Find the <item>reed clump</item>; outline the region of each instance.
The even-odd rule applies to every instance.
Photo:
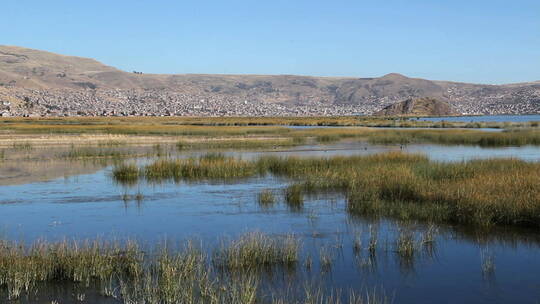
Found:
[[[115,181],[123,183],[133,183],[138,181],[140,176],[140,171],[137,165],[136,165],[132,163],[130,164],[123,163],[119,165],[118,165],[113,168],[112,174]]]
[[[294,266],[298,261],[299,242],[291,236],[286,237],[281,239],[271,238],[260,233],[251,233],[242,237],[238,240],[227,244],[222,245],[219,249],[214,252],[213,258],[213,262],[217,267],[229,270],[263,268],[273,266]]]
[[[285,189],[285,201],[289,208],[294,211],[298,211],[302,209],[304,200],[303,188],[299,185],[294,184],[290,186]]]
[[[271,190],[265,189],[258,194],[258,202],[260,206],[265,207],[269,207],[275,204],[277,200],[274,194]]]
[[[197,158],[183,159],[162,159],[144,167],[140,171],[142,176],[150,181],[156,181],[173,180],[177,182],[183,180],[203,180],[210,179],[225,180],[250,177],[256,174],[257,169],[254,163],[226,156],[220,153],[208,153]]]

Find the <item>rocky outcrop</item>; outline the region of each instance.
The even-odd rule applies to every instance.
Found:
[[[443,116],[456,115],[457,113],[448,103],[437,100],[437,99],[426,97],[427,98],[410,99],[397,103],[390,105],[386,107],[382,110],[375,113],[375,115],[384,116]]]

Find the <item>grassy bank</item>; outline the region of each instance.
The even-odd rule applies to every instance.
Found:
[[[123,176],[152,181],[175,180],[203,180],[208,179],[227,180],[251,177],[268,173],[301,181],[285,190],[285,200],[296,209],[303,203],[303,194],[328,191],[343,192],[348,198],[348,210],[354,214],[367,214],[375,216],[390,216],[402,219],[416,219],[483,226],[502,225],[531,226],[536,227],[540,225],[540,164],[511,159],[470,161],[457,163],[442,163],[430,161],[425,156],[396,153],[386,153],[368,156],[338,157],[327,158],[265,157],[250,161],[226,157],[221,154],[208,154],[197,159],[179,160],[160,160],[142,168],[119,166],[113,170],[114,177],[121,182]]]

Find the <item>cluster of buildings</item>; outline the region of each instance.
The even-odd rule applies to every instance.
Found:
[[[12,97],[20,101],[17,106],[11,105],[8,111],[5,106],[3,112],[0,108],[0,114],[4,113],[4,116],[42,116],[46,117],[65,116],[330,116],[367,114],[371,108],[366,105],[336,105],[319,101],[297,103],[293,102],[271,102],[259,100],[248,99],[249,97],[221,94],[190,94],[179,92],[155,89],[143,90],[121,90],[17,90],[12,93]]]
[[[321,97],[307,98],[301,95],[293,99],[285,97],[280,100],[275,99],[269,100],[263,97],[238,94],[229,94],[218,92],[190,92],[165,89],[61,89],[55,90],[11,89],[7,91],[0,91],[0,116],[36,116],[47,117],[70,116],[322,116],[369,115],[388,105],[406,99],[402,96],[375,96],[371,99],[354,103],[341,103]],[[479,114],[511,114],[540,113],[540,90],[531,89],[490,92],[460,90],[449,88],[444,97],[459,113],[472,115]]]

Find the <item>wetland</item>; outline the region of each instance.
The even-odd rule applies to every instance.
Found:
[[[315,119],[263,119],[254,126],[253,119],[185,119],[97,120],[56,119],[52,120],[16,120],[0,123],[0,301],[11,303],[443,303],[469,302],[480,303],[536,303],[540,298],[540,233],[540,131],[530,121],[464,127],[462,122],[447,128],[417,125],[412,129],[371,121],[378,126],[364,126],[366,119],[341,118],[325,123]],[[477,129],[481,127],[502,129],[498,132]],[[299,124],[310,128],[288,128]],[[318,124],[338,127],[317,128]]]

